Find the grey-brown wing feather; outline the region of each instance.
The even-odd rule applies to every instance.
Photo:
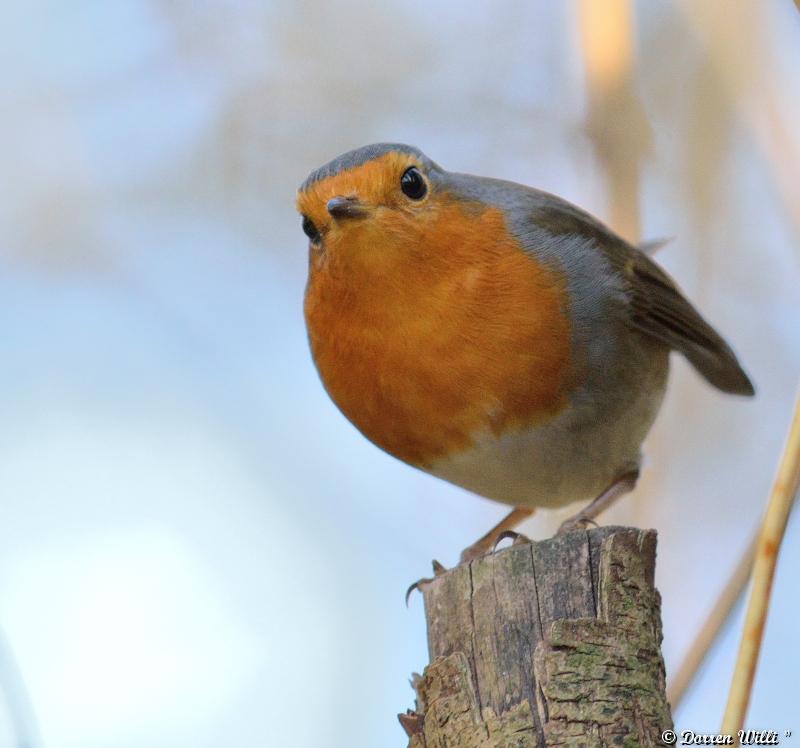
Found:
[[[680,351],[711,384],[723,391],[743,395],[754,395],[754,387],[729,346],[685,297],[670,276],[640,250],[620,242],[612,246],[601,248],[616,269],[622,273],[630,292],[630,320],[634,326],[659,339],[674,349]]]
[[[547,193],[538,193],[532,217],[534,223],[553,236],[576,235],[592,240],[592,246],[603,255],[618,274],[626,296],[630,324],[636,328],[682,353],[711,384],[725,392],[753,396],[754,388],[730,347],[686,298],[672,278],[642,251],[630,245],[597,220],[577,207]]]

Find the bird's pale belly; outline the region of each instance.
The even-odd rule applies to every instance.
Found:
[[[469,448],[439,459],[427,468],[427,472],[488,498],[515,506],[558,507],[577,501],[587,501],[596,497],[618,477],[639,464],[641,444],[655,419],[663,397],[667,372],[667,353],[662,350],[640,374],[639,386],[629,390],[630,398],[622,401],[613,397],[566,409],[549,422],[513,430],[497,435],[487,432],[476,436]]]

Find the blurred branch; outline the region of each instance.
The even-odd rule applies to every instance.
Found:
[[[793,418],[786,444],[777,472],[759,538],[753,573],[753,584],[736,665],[721,729],[722,733],[733,734],[742,728],[749,703],[766,621],[778,554],[795,496],[800,486],[800,390],[799,388]]]
[[[775,96],[766,93],[767,100],[761,105],[752,107],[751,115],[753,132],[757,143],[765,155],[774,176],[779,198],[789,219],[793,225],[796,233],[800,236],[800,183],[796,177],[800,168],[800,146],[778,111]]]
[[[23,676],[14,658],[10,645],[3,632],[0,630],[0,698],[5,702],[15,736],[16,748],[35,748],[42,745],[42,741],[32,703],[29,696]]]
[[[737,10],[724,1],[698,3],[693,0],[679,0],[676,4],[681,10],[704,49],[714,69],[715,75],[752,135],[755,143],[772,173],[780,202],[796,233],[800,236],[800,184],[796,178],[800,165],[800,146],[794,129],[786,124],[788,118],[784,102],[791,99],[789,93],[794,87],[774,65],[767,71],[765,61],[770,60],[771,51],[759,33],[760,16],[755,10],[757,6],[746,6]]]
[[[586,128],[597,158],[604,170],[611,226],[630,241],[635,242],[640,239],[640,179],[641,163],[649,152],[651,140],[650,129],[642,106],[635,92],[634,77],[634,36],[631,0],[581,0],[579,8],[580,33],[587,84],[588,107]]]
[[[694,679],[725,623],[729,619],[734,607],[740,598],[750,577],[759,533],[755,533],[736,566],[730,578],[717,599],[675,674],[668,684],[667,695],[673,712],[677,711],[686,691]]]

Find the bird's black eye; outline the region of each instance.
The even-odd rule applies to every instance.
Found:
[[[321,237],[317,228],[311,219],[307,216],[303,216],[302,227],[303,232],[308,236],[312,243],[318,243]]]
[[[416,200],[422,199],[427,194],[427,185],[422,175],[416,167],[409,167],[403,174],[401,178],[401,188],[404,194],[410,198]]]

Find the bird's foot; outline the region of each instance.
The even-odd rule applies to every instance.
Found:
[[[598,527],[598,523],[592,518],[581,513],[578,513],[563,522],[556,533],[557,536],[578,530],[584,530],[592,526]]]
[[[500,539],[504,537],[513,537],[504,533],[511,530],[534,513],[536,509],[525,507],[518,507],[514,509],[487,533],[474,543],[462,551],[460,558],[460,563],[465,563],[492,553]]]
[[[460,555],[460,563],[469,563],[469,562],[493,552],[495,543],[490,541],[494,540],[483,538],[464,549]]]
[[[633,490],[639,477],[639,466],[632,468],[621,474],[599,495],[586,507],[562,524],[555,535],[561,535],[575,530],[587,528],[591,525],[598,526],[594,519],[597,515],[610,506],[621,496]]]
[[[512,530],[506,530],[498,535],[494,545],[493,552],[497,550],[497,546],[504,540],[508,539],[512,539],[512,546],[524,544],[531,544],[532,542],[530,538],[523,534]]]
[[[422,591],[422,588],[427,584],[433,581],[437,577],[447,572],[447,568],[442,565],[441,563],[434,559],[432,565],[434,576],[420,579],[411,584],[407,590],[405,596],[405,602],[407,607],[408,605],[411,594],[416,590]]]

